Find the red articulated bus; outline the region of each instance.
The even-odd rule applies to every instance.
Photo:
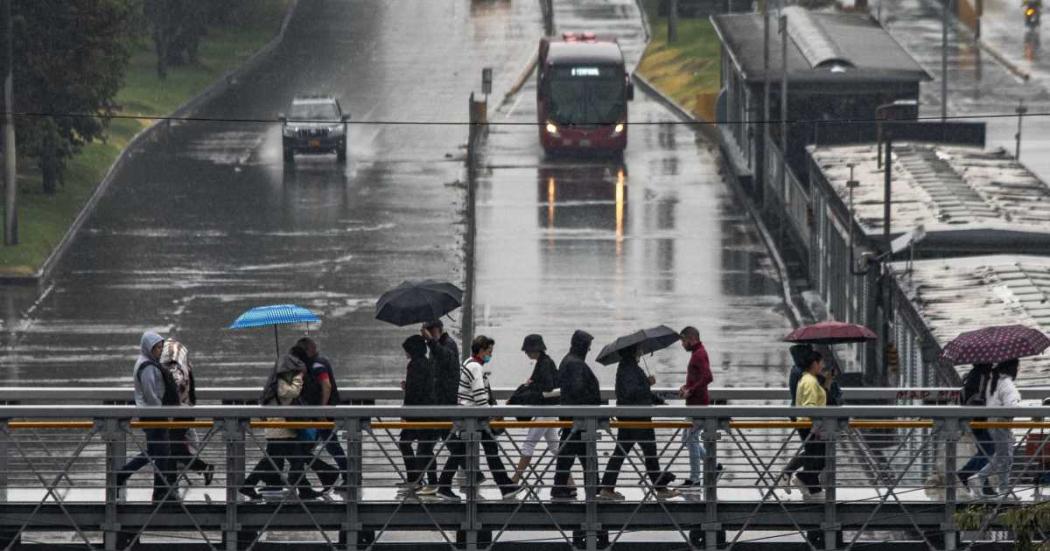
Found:
[[[633,85],[626,71],[622,51],[614,38],[599,37],[592,33],[566,33],[560,38],[543,38],[540,42],[538,60],[537,110],[540,142],[546,152],[599,152],[622,153],[627,143],[627,101],[633,99]]]

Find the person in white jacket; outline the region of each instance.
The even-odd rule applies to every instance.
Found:
[[[997,478],[999,494],[1009,494],[1009,475],[1013,464],[1014,440],[1011,429],[990,429],[990,432],[995,450],[989,461],[977,474],[984,490],[985,495],[994,494],[988,482],[990,475]],[[996,365],[992,372],[992,376],[986,392],[986,407],[1020,407],[1021,397],[1015,383],[1018,371],[1019,361],[1015,358]],[[989,421],[1009,421],[1010,418],[998,417],[989,419]]]

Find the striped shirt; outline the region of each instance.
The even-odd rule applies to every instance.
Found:
[[[470,357],[461,365],[458,392],[458,401],[460,405],[469,406],[488,406],[491,393],[487,372],[483,370],[483,365],[478,359]]]

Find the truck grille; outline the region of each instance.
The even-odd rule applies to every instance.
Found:
[[[329,129],[325,128],[309,128],[307,129],[299,129],[297,132],[298,136],[303,137],[326,137],[329,133]]]

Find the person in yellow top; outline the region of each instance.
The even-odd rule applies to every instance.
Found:
[[[809,428],[798,429],[799,434],[803,441],[802,468],[795,477],[795,482],[806,501],[818,501],[823,499],[823,490],[820,485],[819,474],[825,468],[826,454],[826,445],[819,435]],[[819,352],[810,351],[805,363],[804,372],[798,383],[796,394],[796,407],[825,407],[827,403],[827,393],[818,378],[824,368],[823,357]],[[800,417],[798,421],[810,421],[805,417]]]

